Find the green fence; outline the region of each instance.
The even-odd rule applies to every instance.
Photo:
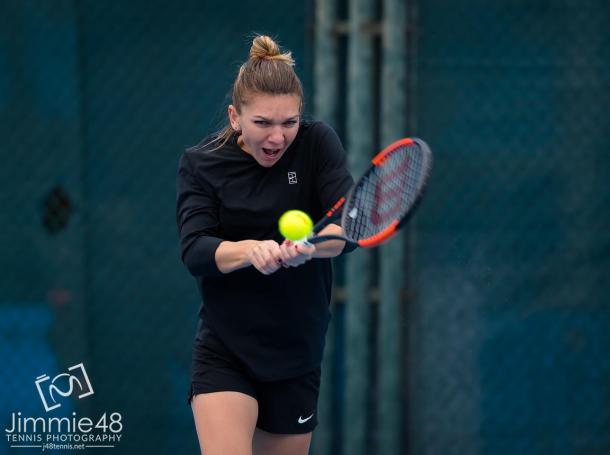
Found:
[[[610,87],[610,4],[601,0],[420,1],[320,1],[294,5],[268,1],[231,3],[138,1],[123,2],[6,0],[0,3],[0,223],[3,235],[0,244],[0,422],[3,428],[0,454],[35,450],[10,446],[29,443],[10,439],[12,417],[87,416],[122,439],[91,442],[93,453],[198,453],[197,441],[186,397],[198,302],[195,284],[180,262],[174,215],[177,156],[222,122],[231,79],[247,52],[250,32],[268,32],[293,51],[308,95],[305,110],[333,124],[344,140],[355,175],[378,148],[405,134],[426,138],[436,155],[431,182],[420,210],[397,240],[375,251],[358,251],[338,261],[333,320],[328,338],[318,427],[311,452],[321,454],[610,454]],[[67,371],[90,383],[91,396],[63,400],[60,407],[46,412],[44,398],[50,380]]]
[[[417,301],[412,317],[410,391],[411,447],[415,453],[603,453],[610,451],[609,381],[610,377],[610,290],[609,135],[610,68],[609,33],[604,23],[610,12],[607,2],[508,1],[489,4],[474,1],[448,6],[440,2],[423,2],[419,12],[421,32],[419,47],[419,130],[438,152],[435,181],[419,222],[416,277]]]
[[[304,8],[264,1],[247,7],[249,13],[237,20],[233,5],[186,1],[175,3],[148,0],[123,2],[75,1],[4,1],[0,3],[0,102],[2,214],[0,301],[0,342],[2,357],[0,404],[0,422],[8,429],[13,411],[28,417],[70,415],[73,411],[96,420],[105,413],[121,412],[124,426],[121,440],[114,448],[95,449],[107,453],[196,453],[198,445],[187,400],[191,349],[199,302],[195,284],[180,261],[175,220],[175,180],[179,154],[218,125],[232,78],[249,49],[249,35],[254,31],[277,34],[295,53],[306,83]],[[46,414],[34,383],[40,374],[52,377],[83,361],[95,394],[81,400],[75,399]],[[10,448],[9,441],[1,441],[0,453],[22,453],[25,449]]]

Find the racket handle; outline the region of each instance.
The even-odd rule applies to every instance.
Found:
[[[306,237],[302,239],[297,241],[293,241],[293,244],[296,245],[301,245],[306,247],[314,245],[307,239],[309,238]]]
[[[310,244],[316,244],[324,242],[331,240],[339,240],[344,241],[348,243],[356,243],[342,236],[336,235],[323,235],[321,236],[315,236],[308,239],[306,240]]]

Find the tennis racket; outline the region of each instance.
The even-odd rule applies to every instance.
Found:
[[[315,244],[330,240],[343,240],[350,244],[362,247],[375,247],[390,239],[405,223],[413,213],[421,198],[429,176],[432,164],[432,152],[426,143],[418,138],[404,138],[391,144],[375,156],[370,167],[359,180],[355,183],[346,196],[342,197],[313,228],[311,233],[302,243]],[[343,230],[343,235],[316,235],[326,226],[340,217],[340,224]]]

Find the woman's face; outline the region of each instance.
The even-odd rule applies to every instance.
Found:
[[[270,167],[280,160],[286,150],[294,140],[299,128],[301,99],[296,95],[288,94],[279,95],[255,94],[248,100],[248,104],[243,104],[239,114],[233,105],[229,106],[229,118],[233,129],[241,132],[238,142],[242,149],[253,157],[261,166]]]

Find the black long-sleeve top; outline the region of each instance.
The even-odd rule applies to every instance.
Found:
[[[353,182],[347,168],[345,153],[336,133],[322,122],[301,124],[295,140],[276,164],[269,168],[262,167],[233,140],[215,151],[207,138],[198,146],[184,152],[180,160],[177,181],[177,220],[183,261],[196,280],[202,297],[200,315],[203,324],[215,332],[227,349],[237,356],[258,380],[276,380],[301,375],[317,367],[321,362],[325,336],[330,316],[329,309],[332,276],[331,259],[314,258],[298,268],[282,268],[270,275],[263,275],[252,266],[224,274],[219,271],[215,261],[215,250],[222,241],[259,240],[275,239],[279,244],[284,240],[278,232],[277,221],[282,213],[290,209],[303,210],[317,220],[347,191]]]

